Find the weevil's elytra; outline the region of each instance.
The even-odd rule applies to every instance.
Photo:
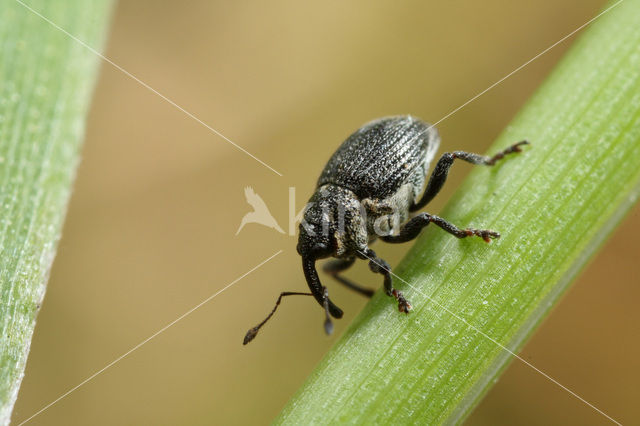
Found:
[[[401,291],[394,288],[389,265],[368,247],[377,239],[390,243],[400,243],[412,240],[431,222],[458,238],[477,236],[487,242],[500,236],[498,232],[471,228],[460,228],[437,216],[426,213],[411,214],[427,205],[441,189],[455,158],[474,164],[491,166],[508,154],[520,152],[520,147],[529,142],[521,141],[491,157],[461,151],[447,152],[439,159],[424,189],[428,169],[440,142],[437,130],[432,126],[412,116],[396,116],[383,118],[368,123],[347,138],[329,160],[318,179],[316,191],[310,199],[301,224],[297,249],[302,259],[303,271],[311,293],[284,292],[279,295],[275,306],[265,320],[246,333],[244,345],[253,340],[259,330],[274,314],[283,297],[293,295],[313,296],[325,312],[324,328],[328,335],[334,330],[330,317],[341,318],[344,312],[329,298],[328,289],[321,284],[315,265],[317,260],[329,257],[337,258],[326,263],[323,269],[338,282],[368,297],[373,296],[373,290],[357,284],[339,275],[358,259],[368,260],[371,271],[383,275],[386,294],[395,299],[401,312],[408,313],[412,307]]]

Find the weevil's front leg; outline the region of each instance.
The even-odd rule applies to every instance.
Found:
[[[495,165],[497,161],[505,157],[506,154],[521,152],[521,146],[528,144],[528,141],[523,140],[498,153],[491,157],[481,155],[462,151],[456,151],[452,153],[446,153],[441,157],[436,165],[425,190],[420,200],[410,208],[411,212],[419,210],[429,203],[441,189],[445,182],[450,168],[456,158],[477,165],[486,165],[491,166]]]
[[[489,242],[493,239],[501,237],[498,232],[489,230],[482,230],[471,228],[462,229],[440,217],[423,212],[410,219],[401,229],[398,235],[392,235],[379,237],[384,241],[390,243],[401,243],[409,241],[417,237],[422,229],[430,223],[433,223],[449,233],[459,238],[463,238],[474,235],[482,238],[485,242]]]
[[[323,270],[334,278],[335,280],[349,288],[369,298],[373,296],[374,290],[359,285],[345,278],[338,274],[347,269],[353,265],[355,261],[355,257],[347,259],[336,259],[328,262],[323,265]]]
[[[386,294],[395,298],[398,302],[398,308],[400,312],[409,313],[413,306],[410,303],[404,296],[401,291],[394,288],[392,282],[391,269],[389,264],[385,261],[377,256],[373,250],[367,248],[365,252],[361,252],[362,258],[369,260],[369,266],[372,272],[382,274],[384,277],[384,285]]]

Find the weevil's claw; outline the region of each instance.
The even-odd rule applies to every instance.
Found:
[[[513,152],[520,153],[518,152],[522,152],[522,150],[520,147],[524,145],[530,145],[530,144],[527,140],[523,140],[517,143],[512,146]]]
[[[412,307],[411,303],[407,300],[401,292],[395,289],[392,290],[392,295],[395,297],[398,302],[398,307],[399,311],[407,314],[411,311]]]
[[[501,153],[504,155],[512,153],[518,153],[522,152],[521,146],[530,144],[527,140],[523,140],[519,142],[512,145]]]
[[[481,237],[486,243],[490,243],[492,239],[495,239],[500,238],[500,234],[498,232],[489,230],[479,230],[471,228],[466,228],[465,232],[467,236],[471,236],[473,235]]]
[[[479,232],[481,232],[481,236],[485,242],[490,243],[492,239],[496,239],[500,238],[500,234],[498,232],[489,230],[483,230]]]
[[[412,305],[405,299],[398,302],[398,307],[399,311],[404,313],[407,314],[412,310]]]
[[[246,345],[253,340],[256,336],[258,332],[258,327],[253,327],[255,328],[250,329],[246,334],[243,341],[243,345]]]
[[[331,335],[333,333],[334,327],[333,322],[328,318],[327,318],[324,323],[324,328],[327,335]]]

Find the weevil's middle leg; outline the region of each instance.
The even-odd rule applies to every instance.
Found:
[[[347,269],[353,265],[355,261],[355,257],[347,259],[336,259],[328,262],[323,265],[323,270],[334,278],[335,280],[349,288],[369,298],[373,296],[374,290],[359,285],[345,278],[338,274]]]
[[[400,312],[408,313],[412,309],[412,305],[404,296],[402,292],[394,288],[392,282],[392,277],[390,271],[391,269],[389,264],[385,261],[377,256],[375,252],[368,248],[365,253],[361,253],[363,257],[369,260],[369,266],[372,272],[382,274],[384,277],[384,285],[386,294],[395,298],[398,302],[398,308]]]
[[[489,242],[493,239],[501,237],[499,233],[495,231],[470,228],[462,229],[440,217],[423,212],[410,219],[401,229],[398,235],[391,235],[379,237],[384,241],[390,243],[401,243],[409,241],[417,237],[422,229],[430,223],[433,223],[449,233],[459,238],[463,238],[475,235],[481,237],[485,242]]]
[[[452,153],[446,153],[441,157],[436,165],[425,190],[420,200],[410,208],[410,211],[416,211],[421,209],[430,202],[441,189],[445,183],[449,170],[456,158],[474,164],[491,166],[495,165],[498,160],[502,159],[507,155],[513,153],[521,152],[521,146],[528,144],[528,141],[523,140],[498,153],[491,157],[481,155],[462,151],[455,151]]]

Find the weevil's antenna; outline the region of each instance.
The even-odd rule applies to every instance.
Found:
[[[279,296],[274,307],[268,316],[260,323],[256,326],[250,329],[246,334],[243,341],[243,345],[245,345],[252,341],[256,336],[259,330],[274,314],[280,304],[283,297],[288,296],[294,295],[313,296],[313,293],[293,292],[282,292]]]
[[[243,341],[243,345],[245,345],[252,341],[256,336],[261,327],[272,317],[280,304],[283,297],[293,295],[314,296],[314,293],[292,292],[282,292],[279,296],[274,307],[268,316],[260,323],[256,326],[250,329],[246,334]],[[325,317],[324,328],[327,335],[331,335],[334,329],[329,310],[329,306],[328,291],[326,287],[323,287],[324,300],[323,305],[325,313]]]

